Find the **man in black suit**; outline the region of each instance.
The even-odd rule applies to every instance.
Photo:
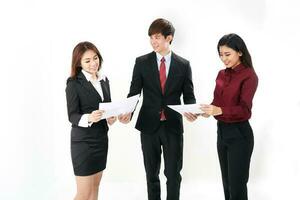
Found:
[[[160,200],[160,184],[159,175],[161,160],[161,153],[163,149],[164,162],[165,166],[164,173],[167,178],[167,200],[179,200],[179,195],[181,179],[180,172],[182,168],[183,142],[183,124],[181,115],[167,107],[167,105],[176,105],[181,104],[180,96],[183,95],[184,104],[192,104],[196,102],[194,93],[191,68],[189,62],[176,54],[169,49],[172,42],[175,30],[172,24],[168,20],[162,19],[157,19],[150,25],[148,33],[154,51],[136,59],[129,93],[128,97],[138,94],[143,90],[143,103],[135,126],[141,133],[141,141],[147,180],[148,200]],[[132,113],[119,115],[119,120],[124,123],[128,123],[132,117]],[[198,117],[190,113],[185,113],[185,117],[190,121],[193,121]]]

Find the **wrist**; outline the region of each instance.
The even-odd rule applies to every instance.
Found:
[[[218,107],[218,111],[217,115],[222,115],[223,111],[222,113],[222,108],[220,107]]]

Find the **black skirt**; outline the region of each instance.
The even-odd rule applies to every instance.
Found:
[[[102,129],[89,127],[90,128],[73,127],[71,131],[71,154],[74,173],[77,176],[86,176],[91,175],[104,170],[106,167],[108,147],[108,140],[107,131]]]

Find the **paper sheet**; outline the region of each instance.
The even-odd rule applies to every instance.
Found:
[[[128,98],[121,101],[115,102],[99,103],[99,110],[103,110],[105,111],[101,119],[110,118],[108,117],[116,116],[127,113],[133,112],[138,102],[140,94],[133,96]]]
[[[200,104],[187,104],[185,105],[168,105],[168,107],[174,110],[183,115],[185,112],[189,112],[194,114],[198,114],[205,113],[201,110],[200,109]]]

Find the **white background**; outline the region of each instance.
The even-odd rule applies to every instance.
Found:
[[[73,199],[76,188],[70,154],[70,125],[67,118],[65,91],[66,78],[69,76],[72,50],[78,42],[87,40],[93,42],[99,49],[104,59],[103,70],[110,80],[113,101],[125,98],[128,93],[135,57],[151,52],[147,31],[151,22],[158,17],[163,17],[173,22],[176,32],[172,47],[175,52],[191,61],[196,96],[199,103],[209,103],[212,99],[215,78],[222,65],[218,57],[216,45],[222,35],[232,32],[239,34],[245,41],[252,56],[255,69],[259,77],[259,86],[253,102],[253,115],[251,122],[255,136],[255,145],[252,159],[249,186],[249,197],[256,200],[299,199],[300,160],[299,131],[300,96],[299,89],[299,34],[300,7],[297,0],[226,0],[147,1],[137,0],[118,1],[114,0],[107,1],[71,1],[12,0],[0,2],[0,52],[1,62],[0,95],[1,136],[0,145],[0,199],[28,199],[32,200],[51,199],[60,200]],[[213,118],[201,119],[193,123],[185,121],[184,156],[183,178],[181,196],[183,200],[205,199],[210,200],[223,199],[222,185],[216,150],[216,123]],[[108,162],[100,188],[100,199],[115,200],[146,200],[146,185],[139,134],[134,128],[135,116],[129,126],[117,123],[111,127],[109,134],[110,140],[109,147]],[[161,176],[163,200],[165,195],[165,177]]]

